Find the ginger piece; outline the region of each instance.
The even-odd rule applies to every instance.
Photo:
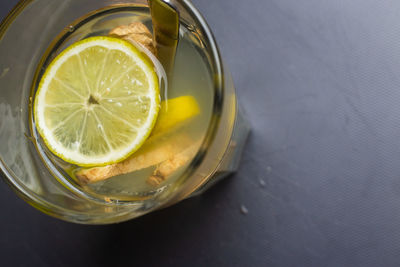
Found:
[[[152,175],[147,179],[147,183],[153,186],[158,186],[168,178],[172,174],[191,160],[195,155],[200,146],[201,142],[196,142],[191,145],[180,153],[174,155],[167,160],[159,164],[159,165]]]
[[[152,140],[148,140],[139,151],[135,153],[124,161],[105,166],[82,169],[74,174],[81,184],[86,184],[98,182],[109,178],[115,176],[128,173],[150,167],[161,163],[167,160],[172,159],[191,144],[192,140],[186,134],[182,133],[180,134],[176,134],[166,137],[159,137]]]
[[[115,28],[110,31],[109,34],[111,36],[120,38],[126,40],[130,42],[136,42],[140,44],[150,51],[151,53],[155,55],[156,51],[153,40],[153,37],[151,33],[148,29],[143,23],[139,22],[134,22],[128,25],[122,25]]]

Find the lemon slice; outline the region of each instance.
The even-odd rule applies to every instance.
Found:
[[[54,59],[45,72],[40,82],[36,95],[34,105],[34,117],[36,126],[45,143],[50,150],[65,161],[81,166],[97,166],[106,165],[121,161],[136,151],[143,143],[149,135],[155,124],[159,110],[160,100],[158,78],[151,61],[133,45],[126,41],[110,37],[91,37],[75,43],[66,49]]]

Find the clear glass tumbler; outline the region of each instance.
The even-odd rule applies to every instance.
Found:
[[[223,64],[214,38],[206,22],[189,0],[173,0],[167,1],[179,11],[181,24],[195,35],[200,52],[207,65],[213,86],[212,107],[208,128],[199,151],[188,166],[174,182],[173,186],[151,197],[128,201],[111,201],[92,197],[69,185],[67,180],[59,179],[61,173],[44,160],[44,153],[37,144],[38,140],[32,125],[32,90],[36,85],[38,76],[43,70],[44,63],[51,55],[55,48],[59,47],[81,27],[90,22],[94,14],[111,11],[110,7],[123,6],[127,4],[147,10],[147,2],[143,0],[74,0],[70,1],[58,0],[26,0],[20,2],[0,24],[0,168],[6,181],[20,197],[36,208],[49,215],[72,222],[90,224],[104,224],[124,221],[172,204],[202,192],[219,179],[237,170],[241,152],[250,129],[242,115],[237,102],[235,91],[229,71]]]

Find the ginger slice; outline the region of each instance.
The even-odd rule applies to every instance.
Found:
[[[183,151],[193,143],[192,139],[183,133],[179,133],[165,137],[161,137],[146,141],[142,148],[124,161],[105,166],[95,167],[86,169],[82,169],[75,173],[76,178],[83,184],[95,183],[109,178],[115,176],[132,172],[153,166],[169,160],[174,160]],[[179,163],[183,163],[182,159]],[[182,165],[178,164],[177,167]]]
[[[153,186],[158,186],[168,178],[172,174],[177,170],[189,162],[195,155],[199,148],[201,143],[197,141],[184,150],[165,161],[162,162],[153,173],[147,180],[147,183]]]
[[[113,37],[117,37],[131,42],[136,42],[140,44],[146,48],[152,53],[155,55],[156,54],[156,50],[154,44],[153,37],[151,33],[148,29],[143,23],[139,22],[134,22],[128,25],[122,25],[117,27],[113,29],[109,32],[109,35]]]

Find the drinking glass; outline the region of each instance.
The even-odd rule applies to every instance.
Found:
[[[27,0],[19,2],[2,22],[0,28],[0,168],[6,181],[20,197],[34,207],[47,214],[70,222],[89,224],[104,224],[124,221],[173,204],[186,198],[201,193],[221,178],[237,170],[241,153],[249,131],[249,127],[237,102],[234,86],[229,72],[223,63],[214,38],[205,20],[189,0],[172,0],[168,1],[180,14],[180,25],[195,36],[197,49],[206,63],[212,84],[212,101],[209,124],[200,148],[195,157],[170,187],[158,194],[129,201],[109,201],[89,195],[60,177],[64,174],[46,161],[46,152],[38,145],[37,134],[34,128],[32,112],[32,100],[39,75],[43,72],[45,64],[55,50],[70,40],[79,30],[93,22],[98,14],[107,14],[128,5],[148,12],[147,2],[143,0]]]

